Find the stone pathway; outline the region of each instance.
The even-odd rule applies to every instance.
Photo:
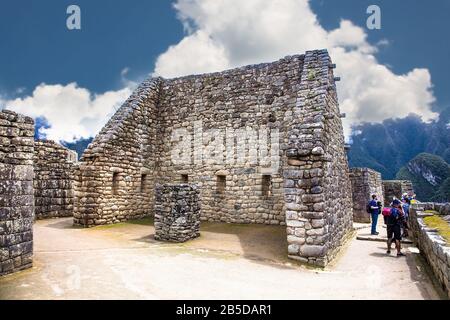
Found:
[[[131,223],[88,229],[72,228],[71,219],[39,220],[35,225],[35,247],[34,268],[0,278],[0,299],[255,299],[439,299],[445,297],[435,288],[417,251],[412,247],[405,248],[406,257],[386,256],[384,243],[351,239],[336,261],[324,270],[302,266],[286,258],[286,236],[284,227],[250,225],[202,224],[201,237],[184,244],[170,244],[158,242],[153,239],[153,225]]]
[[[383,221],[382,217],[379,218],[382,218],[378,220],[377,229],[379,233],[378,235],[371,235],[371,224],[363,224],[359,223],[359,224],[354,223],[354,227],[357,231],[357,235],[356,239],[366,241],[374,241],[386,243],[387,241],[387,233],[386,226]],[[413,244],[413,241],[408,238],[403,237],[401,242],[404,244]]]

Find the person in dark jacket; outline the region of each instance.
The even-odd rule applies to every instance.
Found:
[[[395,199],[392,203],[391,211],[389,216],[387,218],[387,245],[388,249],[387,250],[387,254],[391,254],[391,246],[393,241],[395,241],[395,246],[397,250],[397,256],[405,256],[401,251],[401,227],[404,219],[403,215],[403,211],[401,209],[401,203],[399,200]]]
[[[378,220],[378,216],[381,212],[377,202],[377,195],[373,194],[375,195],[372,195],[372,200],[369,202],[370,210],[372,224],[371,229],[371,234],[373,235],[377,235],[379,234],[376,230]]]

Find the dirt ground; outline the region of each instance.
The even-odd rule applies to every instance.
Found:
[[[410,246],[405,249],[406,257],[386,256],[384,242],[350,240],[338,258],[327,269],[319,269],[303,266],[287,258],[285,227],[258,225],[236,225],[212,223],[202,223],[201,237],[184,244],[174,244],[158,242],[153,239],[154,229],[150,219],[88,229],[73,227],[71,217],[37,221],[34,228],[35,245],[34,267],[28,270],[0,278],[0,299],[383,299],[441,299],[445,297],[436,287],[430,277],[428,270],[416,248]],[[357,231],[362,234],[368,232],[367,227]]]

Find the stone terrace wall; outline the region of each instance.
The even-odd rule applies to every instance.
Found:
[[[174,242],[184,242],[200,236],[200,203],[199,199],[200,191],[196,185],[192,184],[165,184],[165,185],[156,185],[155,204],[155,239]]]
[[[384,206],[389,206],[393,199],[393,197],[399,198],[400,200],[403,193],[413,193],[413,186],[411,181],[405,180],[384,180],[383,182],[384,202]]]
[[[32,230],[34,217],[33,210],[34,201],[33,180],[34,121],[30,118],[3,109],[0,113],[0,275],[22,270],[32,266],[33,244],[33,235]]]
[[[313,264],[324,265],[333,258],[352,228],[351,188],[345,151],[342,124],[338,104],[331,60],[326,50],[288,57],[272,63],[248,66],[222,72],[171,79],[151,79],[143,83],[109,122],[88,148],[82,158],[76,177],[75,223],[89,226],[116,222],[152,214],[154,182],[164,183],[193,182],[201,188],[202,220],[245,223],[287,224],[289,256]],[[172,161],[187,151],[191,151],[186,162]],[[268,154],[269,163],[251,157],[255,155]],[[266,139],[273,143],[262,147],[256,142]],[[174,146],[181,144],[185,147],[174,153]],[[226,152],[217,154],[218,146],[223,146]]]
[[[446,241],[438,234],[436,230],[431,229],[424,223],[423,218],[434,214],[424,213],[425,210],[433,210],[442,215],[450,215],[450,204],[420,203],[418,204],[412,204],[410,211],[410,218],[409,222],[414,240],[423,255],[431,267],[435,276],[450,299],[450,247]]]
[[[366,208],[367,203],[371,200],[371,196],[375,193],[378,197],[378,200],[384,203],[383,188],[382,178],[380,173],[368,168],[350,168],[350,179],[352,184],[353,206],[353,219],[355,222],[366,223],[370,223],[370,215],[367,213]]]
[[[77,153],[68,149],[53,141],[40,140],[35,142],[34,165],[35,178],[34,179],[35,201],[35,215],[36,219],[54,217],[65,217],[73,215],[73,177],[74,165],[77,160]]]

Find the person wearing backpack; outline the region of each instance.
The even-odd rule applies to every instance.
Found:
[[[371,219],[372,223],[371,230],[371,235],[376,235],[380,234],[376,230],[378,220],[378,216],[380,213],[380,208],[377,202],[377,195],[373,194],[372,196],[372,200],[367,204],[367,212],[371,214]]]
[[[391,254],[391,246],[393,241],[395,241],[395,246],[397,250],[397,257],[404,256],[404,255],[401,251],[401,241],[402,237],[401,232],[401,226],[404,220],[403,213],[401,209],[401,203],[398,199],[394,199],[388,216],[387,217],[387,245],[388,249],[387,250],[387,254]]]
[[[402,237],[408,237],[408,229],[409,231],[408,223],[409,213],[410,203],[410,199],[407,197],[402,200],[402,204],[401,205],[403,210],[404,216],[404,220],[402,225],[403,233]]]

